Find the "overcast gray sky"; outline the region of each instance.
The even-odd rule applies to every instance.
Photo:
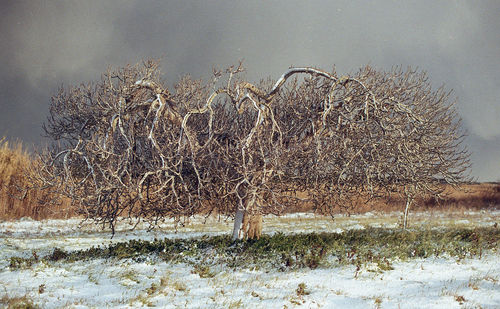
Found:
[[[13,139],[18,138],[30,144],[39,144],[42,132],[41,125],[46,119],[51,95],[62,85],[76,84],[98,79],[107,66],[121,66],[135,63],[146,57],[162,57],[162,70],[171,85],[181,76],[188,73],[197,78],[209,76],[213,67],[233,64],[244,58],[248,80],[255,81],[267,77],[277,78],[291,65],[315,66],[328,70],[335,66],[339,73],[350,73],[367,64],[386,70],[395,65],[416,66],[428,72],[435,87],[445,84],[458,99],[457,107],[469,136],[466,141],[472,152],[473,165],[472,174],[480,181],[500,181],[500,1],[255,1],[165,1],[129,0],[42,1],[2,0],[0,4],[0,135]]]

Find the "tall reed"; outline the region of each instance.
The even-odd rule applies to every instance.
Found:
[[[37,163],[26,150],[21,142],[9,143],[4,136],[0,141],[0,219],[4,220],[17,219],[24,217],[30,217],[36,220],[51,218],[66,218],[75,215],[74,209],[72,209],[70,201],[66,199],[59,199],[59,203],[46,203],[42,201],[54,200],[51,195],[55,194],[46,189],[38,189],[30,180],[29,174],[34,163]]]

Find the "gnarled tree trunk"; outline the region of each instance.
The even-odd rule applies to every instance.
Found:
[[[232,240],[242,239],[260,239],[262,232],[262,215],[255,210],[255,199],[245,199],[236,209],[234,222]],[[246,207],[241,207],[244,205]]]

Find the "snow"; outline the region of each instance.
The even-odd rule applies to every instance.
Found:
[[[217,274],[211,278],[202,278],[193,271],[193,265],[168,263],[154,257],[139,262],[128,259],[92,259],[87,261],[38,263],[27,269],[10,270],[8,259],[13,256],[29,257],[35,249],[40,256],[49,253],[56,247],[69,251],[133,239],[174,238],[197,237],[204,235],[229,234],[232,222],[211,218],[203,225],[205,218],[195,218],[176,232],[173,221],[166,221],[157,231],[147,232],[147,224],[140,224],[134,232],[126,222],[119,225],[115,237],[111,239],[109,231],[100,231],[95,225],[85,225],[80,229],[76,227],[81,223],[78,219],[34,221],[27,219],[10,222],[0,222],[0,298],[26,297],[43,308],[86,308],[90,307],[131,308],[150,306],[164,308],[296,308],[456,308],[465,307],[500,308],[500,266],[498,253],[488,253],[479,258],[459,260],[447,257],[416,259],[405,262],[392,261],[393,270],[381,271],[369,264],[357,270],[355,266],[342,266],[325,269],[304,269],[284,271],[240,269],[234,270],[221,265],[211,268]],[[334,220],[309,214],[295,214],[282,217],[266,217],[264,221],[265,233],[281,232],[322,231],[341,232],[348,229],[365,228],[369,226],[392,227],[400,220],[400,214],[370,214],[340,217]],[[415,214],[409,219],[416,225],[428,225],[432,219],[436,227],[443,225],[486,226],[494,224],[500,217],[500,211],[478,212],[461,213],[427,213]],[[306,291],[303,295],[297,292],[298,284],[305,284]]]

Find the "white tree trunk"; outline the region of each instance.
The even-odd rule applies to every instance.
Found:
[[[241,207],[237,207],[235,215],[233,231],[232,240],[242,239],[244,235],[243,230],[243,220],[245,212],[245,210]]]
[[[408,219],[409,209],[412,201],[411,197],[408,196],[407,199],[404,215],[403,224],[403,229],[407,230],[406,229],[408,225]]]

